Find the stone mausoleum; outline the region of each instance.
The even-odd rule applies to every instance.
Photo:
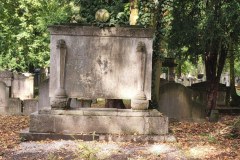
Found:
[[[148,109],[151,98],[152,68],[152,53],[153,33],[152,29],[133,27],[117,27],[101,28],[90,26],[66,25],[49,26],[51,36],[50,53],[50,73],[49,94],[51,107],[46,106],[46,109],[42,109],[30,116],[30,127],[28,132],[24,132],[20,135],[27,139],[37,139],[42,136],[70,135],[76,137],[80,135],[92,135],[93,133],[97,135],[132,135],[148,135],[166,135],[168,132],[168,118],[164,116],[158,111],[154,109]],[[99,98],[110,99],[131,99],[131,109],[101,108],[83,108],[73,109],[68,107],[68,100],[72,98],[79,98],[87,100]]]

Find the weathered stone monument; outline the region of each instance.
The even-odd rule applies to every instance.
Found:
[[[33,76],[29,73],[17,73],[6,70],[4,71],[0,71],[0,91],[1,89],[0,96],[0,108],[0,114],[7,115],[5,114],[12,115],[30,114],[30,112],[35,112],[37,109],[37,102],[34,98],[34,84]],[[26,99],[31,100],[32,103],[26,103],[24,102]],[[30,104],[32,105],[27,105]]]
[[[8,103],[9,95],[6,83],[5,83],[1,81],[0,82],[0,113],[7,113],[7,109]]]
[[[168,83],[162,84],[160,88],[159,105],[158,109],[170,118],[179,120],[180,121],[201,121],[205,118],[204,117],[205,106],[201,103],[193,99],[194,92],[190,89],[178,83]]]
[[[153,30],[151,29],[132,27],[127,28],[119,27],[101,28],[90,26],[75,26],[59,25],[49,27],[51,36],[50,73],[49,93],[51,109],[44,109],[30,116],[30,124],[29,133],[22,134],[22,136],[34,137],[34,135],[49,134],[75,134],[73,135],[94,133],[101,134],[123,134],[132,135],[136,134],[143,135],[163,135],[168,133],[168,118],[162,115],[159,111],[147,109],[151,98],[152,58],[152,50]],[[69,108],[67,104],[69,98],[94,99],[98,98],[113,99],[131,99],[131,109],[101,108]]]
[[[20,98],[22,100],[26,99],[30,99],[34,98],[34,79],[33,75],[29,74],[30,73],[24,74],[13,73],[12,90],[11,97],[14,98]]]

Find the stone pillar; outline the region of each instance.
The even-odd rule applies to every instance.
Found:
[[[138,82],[138,92],[131,101],[131,108],[135,110],[141,110],[148,109],[149,103],[144,92],[145,81],[146,69],[146,47],[144,43],[143,42],[139,42],[137,47],[137,51],[138,59],[139,60],[141,69]]]
[[[64,40],[61,39],[57,41],[57,50],[59,55],[57,61],[57,79],[58,79],[56,83],[57,83],[57,88],[56,90],[53,98],[51,98],[51,108],[54,109],[61,109],[66,108],[67,104],[67,97],[65,89],[65,62],[67,49],[66,44]]]

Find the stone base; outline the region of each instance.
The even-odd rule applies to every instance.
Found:
[[[83,108],[78,110],[41,110],[35,113],[30,116],[30,124],[29,133],[32,134],[38,133],[39,134],[47,133],[60,134],[75,134],[73,135],[82,134],[100,134],[139,135],[164,135],[168,133],[168,118],[162,115],[159,111],[155,110],[143,110],[119,109],[105,109],[107,108],[99,109],[87,108]]]
[[[50,102],[52,110],[53,109],[65,109],[67,106],[67,101],[68,101],[67,97],[52,97],[54,98],[50,98]]]
[[[163,135],[126,135],[106,134],[69,134],[49,133],[37,133],[29,132],[29,128],[25,129],[20,132],[20,136],[22,141],[37,141],[49,139],[52,140],[57,140],[61,139],[66,140],[75,140],[92,141],[96,140],[97,141],[104,141],[123,142],[130,142],[143,143],[147,142],[151,143],[158,142],[175,142],[177,141],[175,137],[172,135],[167,135],[169,134]]]
[[[131,108],[134,110],[147,110],[149,106],[149,101],[147,100],[140,100],[134,99],[132,100],[131,101]]]

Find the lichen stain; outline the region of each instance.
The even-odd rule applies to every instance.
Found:
[[[97,59],[97,63],[102,74],[107,74],[107,73],[112,71],[111,67],[111,63],[108,59],[104,58],[103,59],[100,55]]]

